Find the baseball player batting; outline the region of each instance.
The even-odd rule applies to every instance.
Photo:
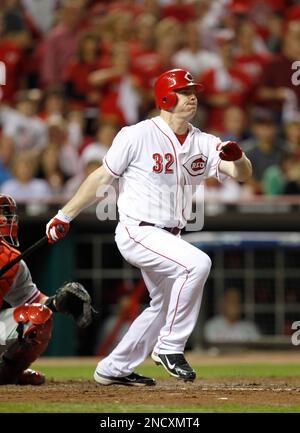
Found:
[[[59,312],[73,315],[79,326],[84,327],[91,322],[93,310],[91,306],[91,298],[81,284],[75,282],[67,283],[56,291],[54,296],[48,297],[41,292],[33,282],[28,268],[24,260],[19,260],[1,276],[0,281],[0,384],[39,385],[45,382],[45,377],[42,373],[28,368],[45,350],[51,338],[53,313]],[[0,265],[1,269],[20,256],[20,252],[15,248],[19,246],[18,237],[18,218],[15,200],[10,196],[0,194]],[[3,308],[3,301],[10,305],[10,308]]]
[[[201,89],[201,84],[197,83],[188,71],[180,69],[166,71],[156,79],[154,90],[156,103],[161,115],[122,129],[115,138],[103,161],[103,165],[92,173],[83,183],[75,195],[47,224],[46,233],[51,244],[67,234],[71,221],[86,207],[95,201],[99,186],[109,185],[115,178],[119,179],[120,191],[118,201],[120,220],[116,229],[116,243],[123,257],[130,263],[140,269],[151,298],[150,304],[132,324],[129,330],[114,350],[97,365],[93,378],[100,384],[155,385],[155,380],[138,374],[134,370],[150,353],[154,362],[163,366],[172,377],[193,382],[197,375],[185,359],[184,352],[186,343],[196,323],[199,313],[204,285],[210,272],[211,260],[205,253],[180,238],[180,233],[188,221],[185,212],[184,185],[199,185],[205,178],[212,177],[222,180],[228,176],[240,181],[246,181],[252,174],[251,164],[237,143],[232,141],[222,142],[219,138],[201,131],[189,123],[197,111],[197,94]],[[162,199],[168,190],[172,192],[167,200]],[[64,232],[57,231],[57,225],[64,225]]]

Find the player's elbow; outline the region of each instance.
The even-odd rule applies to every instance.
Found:
[[[100,185],[110,185],[113,181],[114,179],[108,172],[104,167],[103,165],[102,165],[91,173],[89,176],[89,177],[93,183]]]

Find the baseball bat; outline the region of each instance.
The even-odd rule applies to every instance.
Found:
[[[40,239],[32,245],[29,247],[22,253],[17,257],[6,264],[0,269],[0,277],[1,277],[10,269],[16,264],[23,259],[35,251],[39,248],[47,243],[48,243],[48,238],[46,235]],[[64,229],[62,225],[58,225],[57,227],[58,231],[62,232]]]

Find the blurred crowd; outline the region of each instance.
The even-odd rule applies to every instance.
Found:
[[[253,179],[245,185],[234,184],[229,181],[221,185],[215,180],[207,180],[206,192],[209,197],[230,200],[237,200],[258,195],[297,195],[300,191],[300,1],[282,0],[127,0],[120,1],[83,0],[0,0],[0,65],[6,65],[6,83],[2,72],[0,87],[0,191],[14,196],[17,201],[66,199],[74,193],[84,178],[98,166],[120,128],[157,114],[153,96],[153,84],[156,77],[169,68],[182,67],[188,69],[205,87],[199,98],[199,109],[193,123],[203,131],[215,134],[223,140],[237,140],[253,163]]]

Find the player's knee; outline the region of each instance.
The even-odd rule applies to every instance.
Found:
[[[41,346],[41,354],[48,344],[50,340],[52,333],[53,324],[52,323],[52,318],[50,318],[44,323],[43,323],[36,325],[36,324],[29,327],[26,331],[24,335],[24,337],[28,340],[30,340]],[[43,345],[44,349],[42,347]]]
[[[193,264],[192,268],[190,272],[196,280],[206,280],[210,272],[212,264],[210,257],[206,254],[202,252],[201,251],[201,255],[196,257],[196,259]]]
[[[0,362],[0,384],[16,383],[21,374],[44,352],[51,338],[52,324],[52,320],[50,317],[46,322],[39,324],[32,324],[26,331],[21,340],[17,339],[13,340],[2,355],[2,362]]]
[[[203,253],[204,254],[204,258],[207,274],[209,274],[212,266],[212,261],[211,259],[207,254]]]
[[[52,329],[52,311],[46,306],[42,304],[36,303],[31,304],[27,304],[21,305],[15,308],[13,312],[13,318],[18,324],[23,323],[21,324],[28,326],[23,336],[28,343],[31,342],[34,344],[41,345],[41,351],[44,351],[43,347],[46,347],[51,337]]]

